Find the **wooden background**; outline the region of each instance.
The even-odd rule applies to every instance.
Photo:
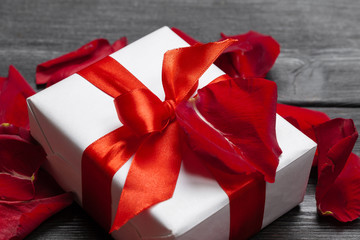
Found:
[[[269,1],[259,0],[219,0],[207,1],[203,0],[161,1],[138,0],[116,1],[75,0],[61,1],[31,0],[32,1],[0,0],[0,76],[6,76],[10,64],[14,65],[32,85],[36,89],[34,78],[36,65],[50,59],[71,51],[96,38],[107,38],[111,43],[123,35],[131,42],[164,25],[177,27],[199,40],[205,42],[218,40],[220,31],[230,35],[254,30],[272,36],[281,44],[281,55],[267,77],[278,83],[280,102],[299,105],[326,112],[332,117],[352,118],[360,130],[360,2],[356,0],[309,0],[297,1],[273,0]],[[360,239],[360,219],[350,223],[340,223],[329,218],[319,217],[316,213],[314,196],[315,192],[316,174],[312,172],[304,202],[261,231],[252,239]],[[28,239],[106,239],[110,237],[76,205],[74,204],[45,222],[28,237]],[[360,154],[359,140],[353,152]]]

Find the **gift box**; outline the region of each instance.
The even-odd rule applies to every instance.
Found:
[[[82,205],[84,198],[82,190],[82,159],[83,153],[88,146],[100,138],[122,126],[118,118],[112,97],[100,90],[78,74],[74,74],[58,83],[28,98],[31,132],[33,136],[44,148],[47,154],[48,161],[45,167],[54,177],[64,190],[73,192],[78,203]],[[159,203],[147,209],[134,217],[118,230],[112,232],[112,236],[117,239],[228,239],[230,232],[230,214],[229,197],[209,173],[204,166],[195,162],[190,163],[183,159],[173,195],[170,199]],[[276,115],[276,137],[282,152],[280,156],[274,183],[266,183],[265,200],[261,228],[266,226],[301,202],[304,196],[312,162],[316,148],[316,144],[281,117]],[[161,100],[166,99],[162,85],[162,65],[165,52],[171,49],[189,46],[186,42],[167,27],[163,27],[118,51],[109,56],[114,59],[138,79]],[[120,197],[132,161],[131,157],[111,178],[111,221],[114,221]],[[225,73],[213,65],[200,77],[198,88],[202,88]],[[95,209],[85,209],[103,225],[103,220],[96,218]]]

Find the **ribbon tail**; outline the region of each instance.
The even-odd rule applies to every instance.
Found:
[[[111,223],[111,184],[113,176],[116,172],[135,152],[141,140],[131,132],[129,128],[125,127],[121,127],[99,139],[99,140],[90,145],[84,152],[82,158],[82,199],[83,207],[106,229],[110,229]]]
[[[173,122],[161,133],[149,135],[144,141],[137,151],[132,162],[120,199],[114,222],[111,228],[110,232],[117,230],[129,220],[144,210],[160,202],[167,200],[173,195],[181,165],[181,149],[180,128],[176,122]]]

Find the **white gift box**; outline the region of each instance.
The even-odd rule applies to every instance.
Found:
[[[82,202],[81,184],[81,161],[83,152],[89,145],[108,133],[122,126],[118,119],[112,98],[78,75],[74,74],[60,82],[28,98],[31,132],[32,136],[45,148],[48,158],[46,168],[63,188],[74,193],[79,204]],[[111,234],[117,239],[163,239],[228,239],[230,226],[230,215],[229,200],[226,194],[214,179],[194,174],[182,165],[174,194],[172,198],[156,205],[136,216],[121,228]],[[276,122],[276,132],[279,145],[283,151],[277,171],[275,183],[266,183],[266,194],[264,214],[262,227],[266,226],[277,218],[297,205],[303,200],[313,158],[316,148],[316,144],[281,117],[277,115]],[[117,51],[110,56],[120,63],[163,101],[165,97],[161,81],[161,76],[163,56],[166,51],[172,49],[189,45],[166,26]],[[121,191],[132,159],[127,162],[114,176],[112,182],[112,220],[114,219]],[[199,80],[199,89],[224,73],[213,64]]]

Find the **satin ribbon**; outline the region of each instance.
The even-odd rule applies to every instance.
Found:
[[[171,198],[175,188],[183,155],[182,151],[192,151],[182,143],[187,141],[176,120],[175,109],[180,102],[189,99],[194,93],[198,85],[198,80],[215,60],[234,40],[225,41],[200,45],[168,51],[164,56],[162,81],[166,97],[164,103],[159,99],[128,71],[111,57],[107,57],[95,64],[77,73],[106,93],[113,97],[116,109],[120,120],[124,125],[94,142],[84,151],[82,161],[82,177],[83,207],[108,230],[112,231],[117,230],[129,220],[144,210],[158,203]],[[246,237],[260,230],[265,198],[265,183],[261,174],[235,176],[221,171],[204,160],[205,164],[228,195],[230,200],[231,219],[230,238],[239,240],[239,236]],[[111,229],[111,184],[113,176],[129,158],[134,156],[120,199],[116,215]]]

